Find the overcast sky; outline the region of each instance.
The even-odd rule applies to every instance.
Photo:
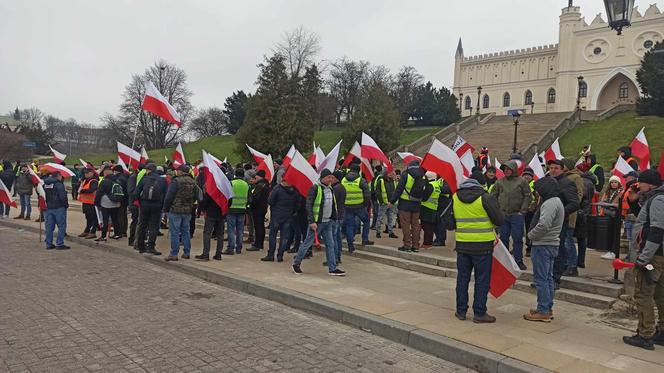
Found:
[[[17,106],[21,108],[36,107],[49,114],[99,124],[99,117],[106,112],[116,113],[122,93],[132,74],[139,73],[159,59],[164,59],[184,69],[188,75],[189,86],[193,93],[192,102],[196,107],[223,106],[224,98],[237,89],[254,92],[258,65],[285,31],[301,25],[320,36],[322,49],[319,59],[332,60],[345,56],[385,65],[394,72],[404,65],[411,65],[437,86],[452,86],[455,47],[462,36],[466,56],[475,54],[557,43],[559,10],[568,4],[566,0],[400,0],[280,0],[132,0],[43,0],[0,0],[0,113],[5,113]],[[588,23],[604,8],[602,0],[577,0]],[[642,13],[649,2],[636,0]]]

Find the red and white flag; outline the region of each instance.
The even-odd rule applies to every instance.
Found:
[[[222,211],[222,215],[226,215],[229,205],[228,201],[234,197],[232,185],[226,176],[207,152],[203,151],[203,160],[205,176],[205,184],[204,186],[206,194],[219,206]]]
[[[283,163],[284,168],[288,168],[295,154],[296,150],[296,149],[294,145],[291,145],[286,155],[283,159]]]
[[[269,153],[266,158],[261,162],[257,165],[257,170],[264,170],[266,174],[266,175],[265,179],[269,182],[271,182],[275,174],[274,171],[274,163],[271,155]]]
[[[180,142],[178,142],[178,144],[175,149],[172,155],[173,163],[174,168],[177,169],[182,165],[186,164],[185,157],[182,146]]]
[[[536,180],[545,177],[545,172],[537,154],[535,154],[532,159],[528,165],[533,171],[534,176],[533,179]]]
[[[210,158],[217,164],[217,166],[221,167],[222,163],[225,163],[214,156],[210,153],[207,153]]]
[[[502,165],[498,160],[497,158],[494,158],[494,166],[496,170],[495,175],[496,173],[496,179],[501,179],[505,177],[505,175],[502,169]]]
[[[117,164],[121,166],[123,170],[123,173],[128,174],[130,174],[130,172],[127,166],[123,160],[119,157],[118,156],[118,160]]]
[[[256,150],[251,147],[247,144],[246,145],[248,149],[252,155],[257,164],[260,164],[266,157],[267,159],[267,155]]]
[[[315,151],[314,152],[316,156],[315,161],[315,167],[318,168],[323,160],[324,160],[326,156],[319,144],[318,146],[315,147]]]
[[[555,140],[548,149],[544,152],[544,156],[545,162],[549,162],[551,160],[560,160],[564,158],[561,153],[559,143],[559,138],[556,138]]]
[[[397,152],[397,154],[403,161],[406,166],[411,162],[415,160],[419,161],[419,162],[423,161],[421,157],[417,156],[410,152]]]
[[[645,128],[644,126],[631,143],[630,145],[633,155],[639,159],[639,170],[642,171],[646,170],[650,168],[650,152],[648,142],[644,132]]]
[[[17,206],[16,202],[12,199],[12,194],[8,189],[2,180],[0,180],[0,202],[4,204],[9,205],[12,207],[16,208]]]
[[[98,175],[98,171],[97,170],[94,166],[94,165],[90,163],[85,161],[85,160],[79,158],[80,163],[85,167],[83,168],[88,168],[92,170],[97,175]]]
[[[522,273],[514,259],[500,239],[497,239],[494,245],[490,283],[490,291],[491,295],[497,298],[504,294],[506,290],[513,286]]]
[[[181,121],[179,113],[176,110],[160,92],[152,82],[147,82],[145,88],[146,90],[141,107],[142,109],[151,113],[175,125],[179,128],[181,127]]]
[[[141,147],[141,148],[139,164],[145,164],[146,162],[149,158],[148,154],[144,146]]]
[[[467,142],[462,137],[458,136],[457,137],[452,147],[452,150],[456,152],[459,157],[460,157],[465,153],[470,150],[471,154],[475,151],[474,147]]]
[[[584,163],[586,158],[586,154],[589,154],[591,150],[592,145],[590,144],[588,147],[588,149],[580,155],[580,157],[575,164],[575,167],[579,165],[580,164]]]
[[[49,173],[57,172],[61,174],[64,178],[66,178],[74,176],[74,173],[66,167],[59,164],[53,163],[46,163],[41,166],[42,169],[46,169]]]
[[[621,183],[624,187],[626,184],[625,175],[635,170],[621,157],[619,156],[612,171],[611,172],[612,175],[615,175],[619,177],[621,181]]]
[[[125,164],[134,169],[137,169],[139,163],[141,159],[141,153],[117,141],[118,156]]]
[[[367,160],[371,160],[375,159],[381,161],[387,168],[388,173],[392,171],[393,167],[389,159],[376,143],[370,136],[363,132],[361,142],[361,156]]]
[[[424,156],[421,167],[428,171],[434,172],[447,182],[452,192],[455,193],[459,186],[465,179],[463,166],[462,165],[457,154],[450,148],[445,145],[437,139],[434,139],[429,150]]]
[[[49,147],[51,151],[53,154],[54,161],[59,164],[63,163],[66,157],[66,155],[57,151],[54,149],[49,145]]]
[[[37,194],[38,200],[38,205],[40,210],[46,210],[47,206],[45,200],[45,191],[43,187],[44,183],[42,179],[36,174],[33,169],[28,167],[31,178],[32,183],[35,188]]]
[[[364,175],[367,182],[371,182],[374,177],[373,169],[369,160],[362,156],[362,152],[360,144],[356,141],[353,146],[349,152],[351,156],[349,162],[349,156],[346,157],[344,164],[345,164],[347,160],[349,165],[353,158],[356,158],[360,160],[360,172]]]
[[[316,170],[319,174],[323,169],[327,169],[334,173],[337,162],[339,156],[340,146],[343,140],[340,140],[330,152],[320,162]]]
[[[296,150],[291,161],[290,166],[286,171],[282,179],[294,186],[295,189],[304,197],[306,197],[310,188],[318,181],[318,174],[311,166],[305,158]]]

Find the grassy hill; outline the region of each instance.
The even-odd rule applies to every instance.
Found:
[[[617,148],[628,145],[643,127],[650,147],[651,155],[651,165],[659,162],[660,155],[664,148],[664,118],[658,117],[640,117],[632,112],[618,114],[606,120],[586,123],[578,126],[560,139],[561,152],[567,157],[577,158],[584,145],[592,143],[592,151],[597,157],[599,161],[605,168],[613,164],[617,156]]]
[[[182,146],[183,147],[186,159],[192,161],[201,158],[201,151],[205,150],[221,159],[227,157],[232,164],[240,161],[241,155],[236,153],[236,144],[234,136],[229,135],[227,136],[217,136],[205,138]],[[325,130],[321,131],[317,131],[314,136],[316,143],[321,145],[323,151],[327,152],[331,150],[342,137],[342,130]],[[98,166],[102,161],[117,158],[116,153],[105,153],[101,154],[95,153],[94,154],[72,155],[67,157],[68,164],[78,163],[78,159],[81,158]],[[419,129],[409,130],[404,130],[400,139],[400,144],[408,144],[430,133],[437,132],[440,128],[432,127]],[[166,148],[148,151],[149,156],[153,159],[160,162],[167,156],[170,160],[174,148]]]

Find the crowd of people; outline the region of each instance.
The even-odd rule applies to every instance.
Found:
[[[534,170],[525,166],[520,154],[515,154],[498,170],[488,162],[488,149],[483,148],[469,177],[452,193],[448,183],[433,172],[424,170],[418,160],[412,160],[403,171],[375,166],[372,177],[361,171],[361,163],[357,159],[344,169],[341,160],[335,171],[324,170],[305,196],[284,179],[285,168],[280,160],[275,163],[275,175],[271,180],[253,164],[221,164],[220,168],[232,183],[233,195],[226,206],[220,206],[206,191],[206,173],[201,171],[199,162],[175,166],[171,163],[160,166],[149,160],[130,173],[122,166],[107,161],[98,169],[73,165],[72,198],[81,203],[86,225],[79,237],[99,241],[127,239],[127,243],[140,253],[160,255],[156,242],[163,229],[168,229],[170,249],[164,260],[190,259],[197,218],[204,218],[202,252],[194,258],[203,261],[210,260],[212,242],[216,240],[213,260],[222,260],[222,255],[241,255],[245,243],[247,251],[264,251],[267,221],[267,250],[260,260],[266,262],[282,262],[286,253],[293,254],[292,271],[301,275],[303,260],[312,256],[312,249],[323,241],[328,274],[342,277],[346,273],[338,267],[342,260],[342,241],[346,240],[348,255],[355,251],[357,234],[361,245],[371,245],[370,230],[375,230],[375,238],[397,239],[396,228],[401,227],[402,241],[397,250],[404,252],[417,252],[446,244],[448,230],[454,230],[457,259],[456,318],[466,320],[469,306],[468,291],[471,275],[474,279],[473,322],[492,323],[497,319],[487,312],[487,296],[489,291],[494,246],[498,238],[510,251],[519,269],[527,270],[524,257],[531,257],[538,305],[524,314],[524,320],[552,322],[554,297],[563,276],[578,276],[580,268],[584,268],[590,219],[591,215],[612,216],[621,221],[631,249],[626,258],[636,263],[636,302],[639,309],[639,329],[636,335],[624,338],[625,343],[648,349],[664,344],[664,256],[661,249],[664,232],[664,189],[661,176],[656,169],[639,170],[627,146],[618,152],[634,170],[623,177],[611,176],[605,186],[605,172],[589,149],[585,147],[578,162],[572,159],[550,159],[544,166],[547,176],[536,179]],[[43,176],[46,208],[41,215],[46,220],[46,249],[65,249],[66,211],[69,206],[61,174],[54,172]],[[21,209],[16,219],[31,219],[30,197],[33,191],[30,169],[38,172],[38,165],[4,161],[0,179],[20,197]],[[654,305],[659,309],[659,328],[655,321]],[[4,205],[0,215],[9,216],[9,205]],[[60,229],[54,245],[53,238],[55,225]],[[610,251],[604,257],[611,260],[616,254]]]

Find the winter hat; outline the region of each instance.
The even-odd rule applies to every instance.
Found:
[[[534,177],[534,173],[532,169],[528,167],[526,168],[525,168],[522,174],[522,176],[526,176],[527,175],[533,177]]]
[[[619,182],[617,183],[621,183],[621,179],[617,176],[616,175],[612,175],[609,180],[609,184],[610,183],[614,181]]]
[[[485,185],[486,183],[486,177],[480,172],[475,172],[470,175],[470,179],[473,179],[477,181],[482,185]]]
[[[344,174],[342,170],[337,170],[333,172],[333,175],[340,181],[344,178]]]
[[[437,174],[436,173],[431,171],[427,171],[425,175],[427,179],[431,181],[436,180],[437,176]]]
[[[322,170],[319,179],[321,180],[330,175],[332,175],[332,172],[328,169],[326,168]]]
[[[569,170],[573,170],[575,167],[575,162],[573,159],[569,158],[564,158],[563,161],[564,167]]]
[[[153,163],[148,163],[145,167],[145,169],[150,171],[153,172],[157,170],[157,166]]]
[[[189,165],[185,164],[179,167],[179,171],[183,172],[184,173],[189,173],[191,169]]]
[[[660,173],[657,170],[653,169],[649,169],[640,173],[639,177],[638,178],[638,182],[646,183],[654,186],[658,187],[662,185],[662,181]]]
[[[124,170],[122,166],[121,165],[117,165],[115,166],[114,166],[112,170],[115,172],[120,172],[121,174]]]
[[[259,170],[256,172],[256,176],[258,176],[264,178],[266,177],[266,172],[263,170]]]
[[[360,169],[359,165],[355,164],[352,164],[349,169],[350,169],[351,172],[359,172],[360,170]]]

